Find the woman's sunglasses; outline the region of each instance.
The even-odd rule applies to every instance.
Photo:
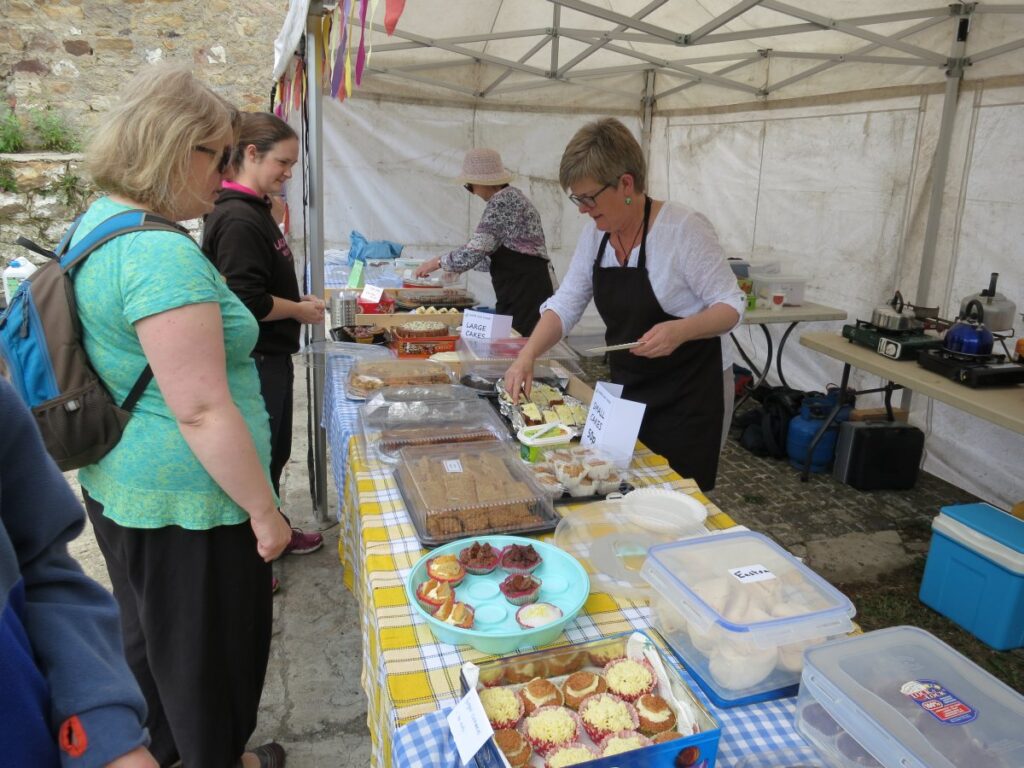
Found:
[[[229,147],[220,152],[212,148],[201,145],[196,145],[192,148],[195,150],[213,157],[219,157],[217,168],[218,174],[224,174],[230,164],[232,158],[233,148]]]

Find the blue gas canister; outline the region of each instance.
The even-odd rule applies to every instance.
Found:
[[[808,448],[827,417],[838,401],[840,393],[838,388],[834,388],[826,395],[805,397],[801,406],[800,413],[790,421],[787,436],[787,451],[792,467],[803,470]],[[817,473],[827,472],[833,461],[840,423],[849,419],[852,404],[846,404],[840,410],[837,416],[816,446],[811,458],[811,471]]]

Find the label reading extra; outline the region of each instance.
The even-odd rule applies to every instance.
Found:
[[[451,473],[463,473],[463,468],[460,459],[443,460],[443,465],[446,472]]]
[[[728,571],[732,576],[742,583],[752,583],[773,580],[777,578],[769,569],[762,565],[757,564],[731,569]]]
[[[909,698],[941,723],[947,725],[961,725],[974,721],[977,717],[977,710],[959,698],[940,683],[932,680],[912,680],[900,686],[900,692]]]

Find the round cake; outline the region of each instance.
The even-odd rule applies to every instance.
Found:
[[[575,712],[563,706],[546,706],[538,709],[524,719],[520,726],[520,731],[536,751],[543,756],[557,748],[577,741],[580,733],[579,717]]]
[[[623,658],[611,662],[603,669],[609,692],[631,702],[636,700],[641,696],[652,691],[655,684],[655,676],[649,664],[645,661]]]
[[[439,321],[425,320],[418,320],[402,324],[397,327],[401,335],[406,336],[426,337],[441,336],[446,336],[448,333],[448,326],[444,323]]]
[[[629,703],[608,693],[599,693],[587,697],[579,706],[578,712],[582,723],[592,741],[596,743],[609,736],[618,732],[636,730],[638,723],[638,718],[635,708]]]
[[[581,702],[589,696],[605,692],[608,688],[604,679],[600,674],[588,671],[580,671],[572,674],[563,682],[562,689],[566,705],[574,709],[578,709]]]
[[[653,736],[657,734],[674,728],[676,723],[676,716],[666,700],[660,696],[653,694],[644,694],[638,698],[635,704],[639,720],[639,731],[648,736]]]
[[[553,750],[548,756],[545,764],[546,768],[563,768],[588,762],[600,757],[598,752],[589,746],[581,743],[573,743]]]
[[[523,768],[528,765],[532,756],[532,748],[519,732],[513,729],[500,729],[495,732],[494,736],[495,742],[504,755],[512,768]]]
[[[618,733],[610,735],[603,740],[601,744],[601,756],[603,757],[620,754],[644,747],[649,746],[653,743],[651,739],[635,731],[629,730],[625,730]]]
[[[479,696],[485,712],[492,727],[496,730],[515,728],[524,714],[522,699],[508,687],[491,687],[480,691]]]
[[[562,692],[549,680],[542,678],[535,678],[528,683],[518,692],[523,701],[526,714],[531,714],[538,709],[544,706],[563,706],[563,699]]]

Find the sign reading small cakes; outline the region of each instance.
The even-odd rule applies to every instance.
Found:
[[[581,439],[581,444],[594,447],[609,457],[617,466],[624,467],[630,463],[646,406],[640,403],[621,398],[622,386],[605,382],[597,382],[589,408],[588,416]]]
[[[512,328],[512,315],[502,315],[472,310],[464,310],[461,334],[463,338],[484,339],[498,339],[510,337]]]

